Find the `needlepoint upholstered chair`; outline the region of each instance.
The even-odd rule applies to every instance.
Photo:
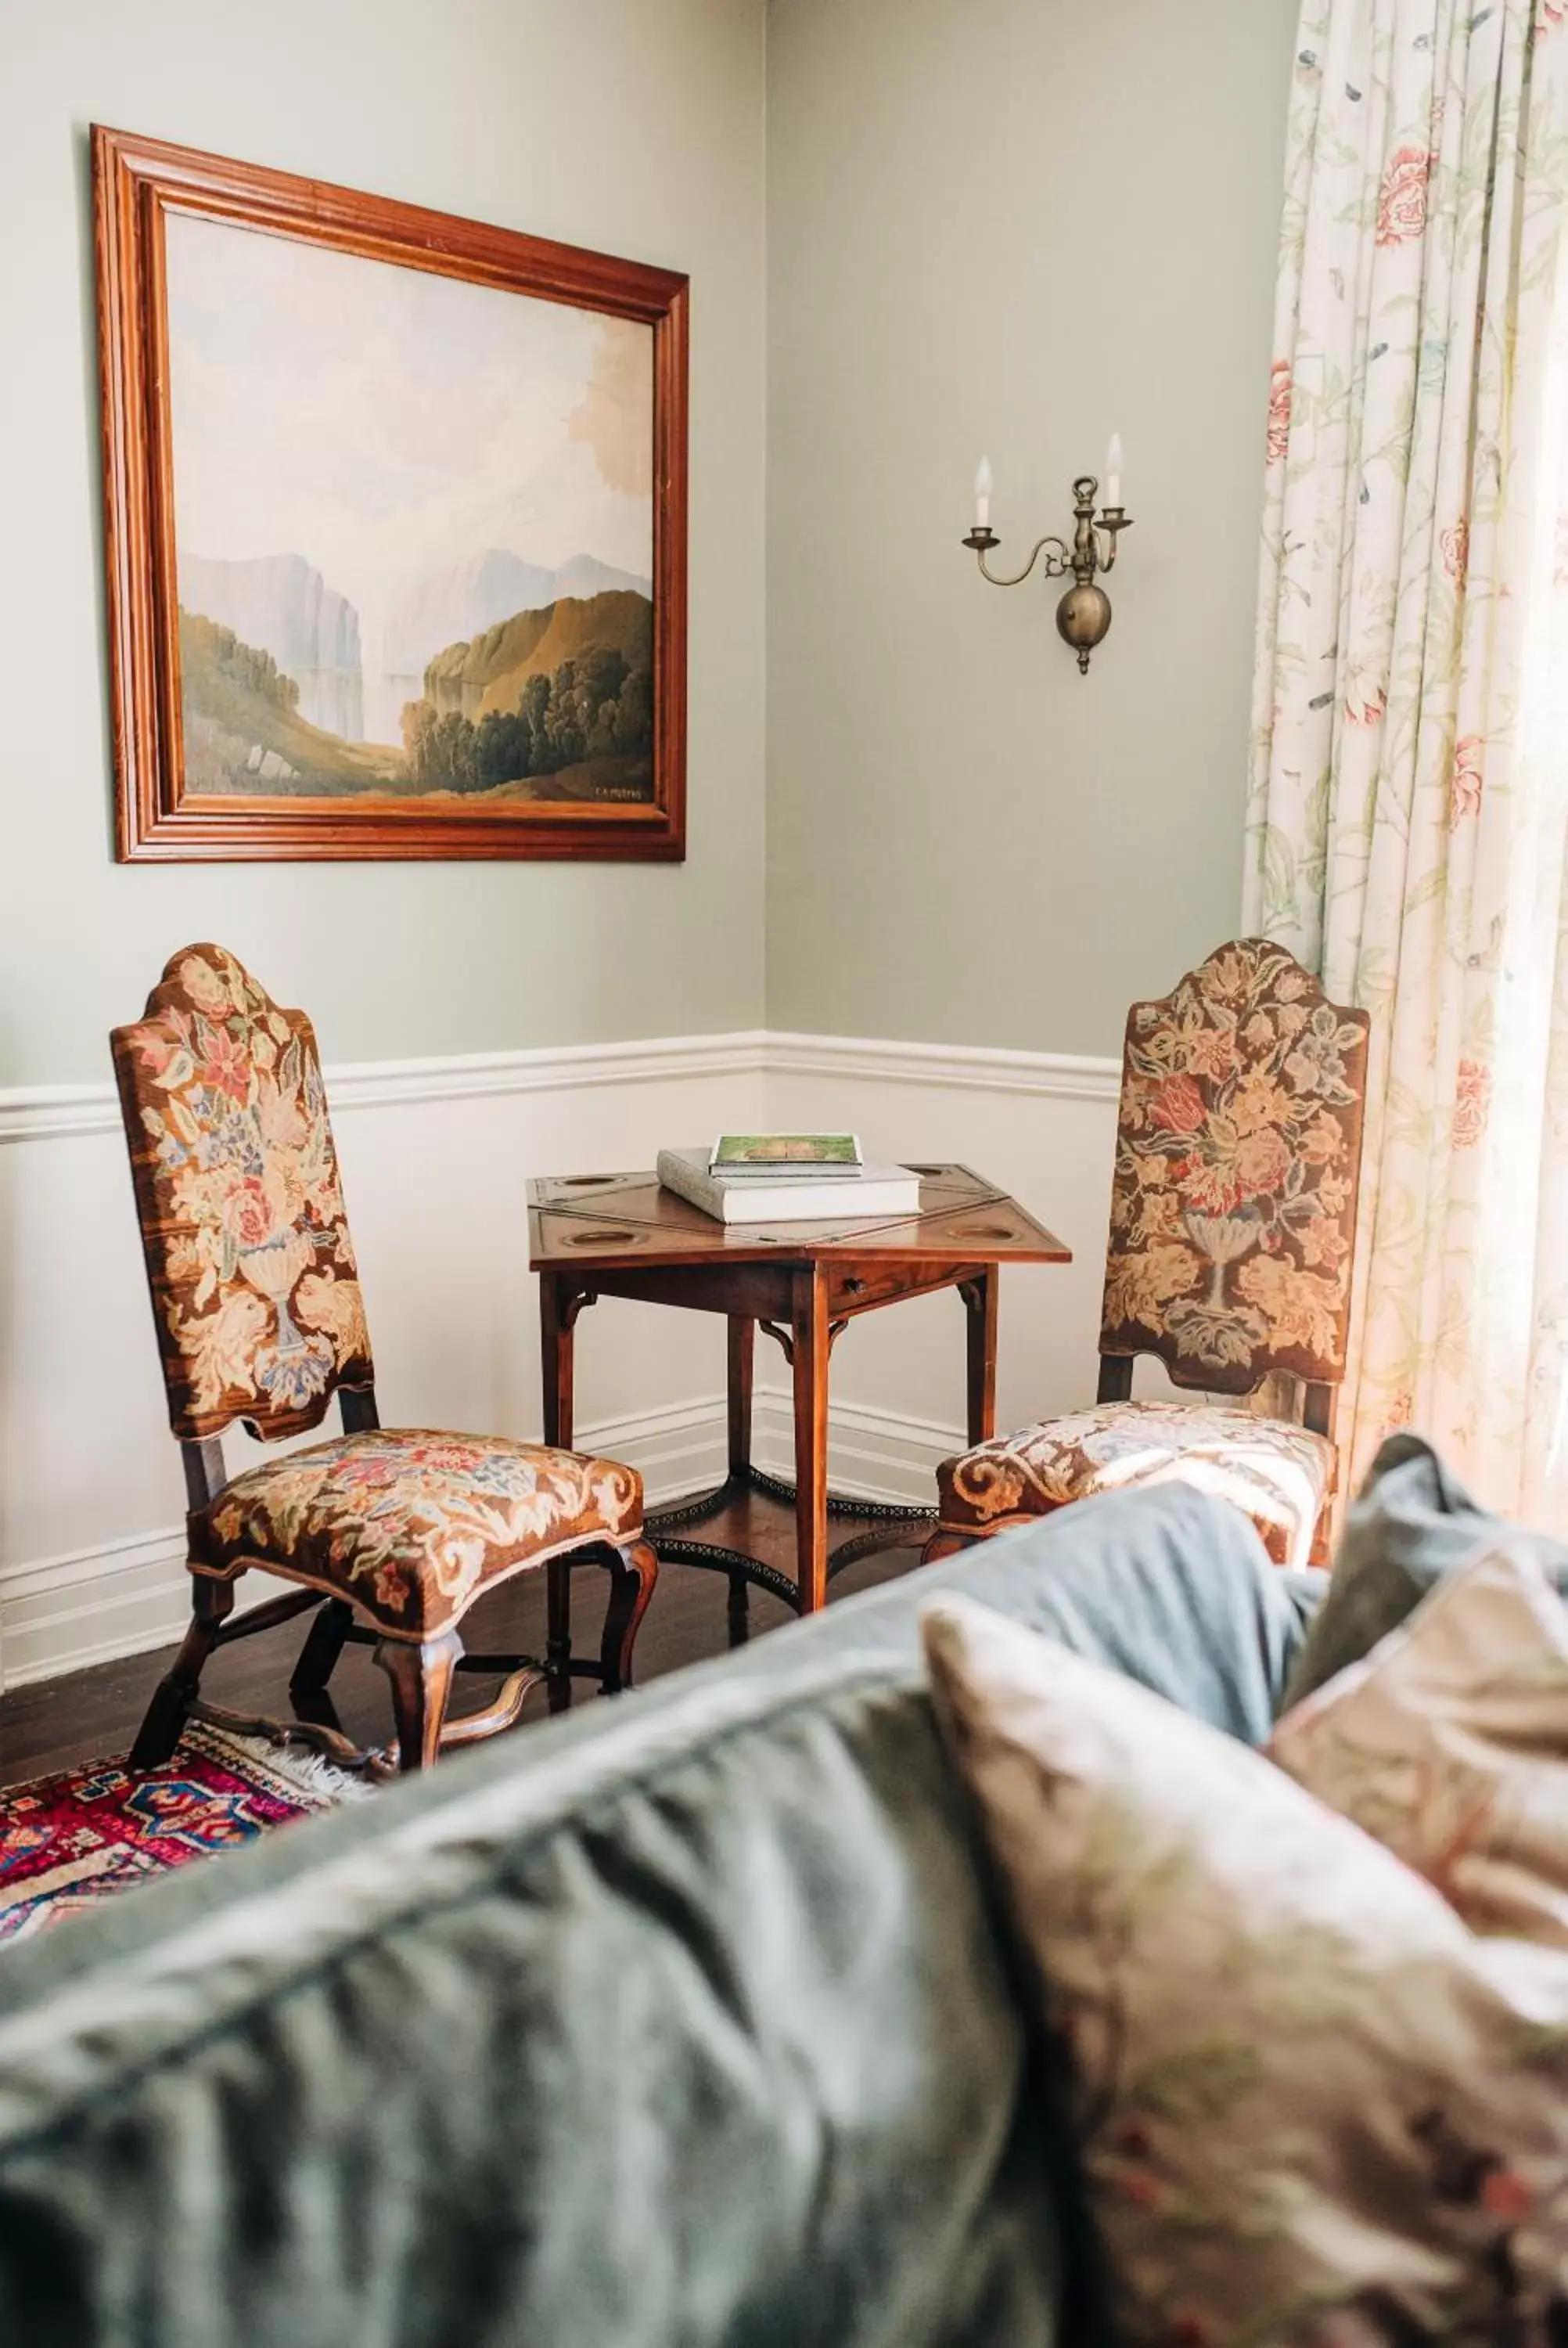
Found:
[[[391,1681],[402,1768],[428,1766],[441,1748],[507,1725],[542,1677],[555,1706],[569,1700],[574,1671],[615,1690],[630,1681],[634,1635],[654,1584],[657,1559],[643,1537],[641,1479],[625,1466],[508,1439],[379,1426],[370,1347],[314,1035],[302,1014],[280,1009],[230,953],[197,943],[170,959],[140,1021],[111,1035],[172,1428],[185,1462],[193,1618],[176,1662],[156,1693],[130,1756],[138,1770],[167,1761],[197,1700],[200,1671],[216,1645],[304,1612],[317,1610],[291,1686],[298,1712],[323,1715],[329,1675],[348,1639],[369,1641]],[[477,1598],[520,1572],[544,1568],[549,1576],[550,1634],[546,1659],[464,1656],[458,1624]],[[598,1665],[571,1658],[565,1629],[569,1564],[589,1558],[609,1566],[612,1590]],[[317,1427],[335,1395],[343,1433],[226,1479],[221,1437],[237,1420],[263,1442]],[[500,1701],[487,1713],[446,1720],[454,1670],[462,1666],[508,1675]],[[252,1566],[302,1586],[231,1621],[236,1580]]]
[[[1221,947],[1163,999],[1133,1004],[1126,1026],[1095,1406],[989,1441],[946,1462],[938,1471],[938,1522],[926,1558],[939,1558],[1072,1501],[1132,1483],[1179,1478],[1234,1500],[1252,1517],[1276,1562],[1300,1565],[1323,1555],[1336,1470],[1335,1410],[1345,1365],[1358,1188],[1368,1016],[1335,1005],[1284,947],[1255,938]],[[1157,1356],[1173,1385],[1242,1398],[1280,1373],[1303,1423],[1213,1400],[1202,1405],[1131,1398],[1134,1357]]]

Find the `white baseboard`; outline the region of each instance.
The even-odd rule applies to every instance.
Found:
[[[573,1433],[577,1448],[634,1467],[643,1478],[647,1507],[654,1509],[723,1482],[727,1467],[727,1412],[723,1395],[712,1395],[651,1411],[579,1424]]]
[[[833,1403],[829,1414],[829,1482],[835,1492],[880,1503],[922,1509],[934,1505],[936,1470],[940,1462],[963,1447],[962,1431],[902,1416],[897,1413],[847,1403]],[[793,1404],[788,1390],[758,1389],[753,1402],[756,1463],[769,1472],[791,1479],[794,1475]]]
[[[177,1526],[0,1570],[0,1652],[5,1654],[6,1690],[161,1645],[181,1635],[190,1612],[184,1528]]]

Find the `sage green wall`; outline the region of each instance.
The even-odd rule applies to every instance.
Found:
[[[1127,1000],[1158,991],[1236,925],[1266,390],[1294,0],[772,0],[769,15],[768,1022],[776,1027],[1098,1053],[1116,1049]],[[1100,464],[1112,426],[1124,434],[1131,530],[1112,584],[1115,624],[1085,679],[1054,634],[1055,586],[987,587],[962,547],[976,458],[992,458],[1001,566],[1069,519],[1071,478]]]
[[[762,1015],[764,44],[761,0],[0,0],[0,88],[10,224],[0,249],[0,648],[7,681],[0,761],[0,1085],[106,1078],[105,1029],[136,1010],[169,950],[196,935],[229,942],[282,997],[310,1005],[330,1059],[360,1059],[752,1026]],[[86,125],[94,119],[689,271],[692,277],[690,860],[682,867],[454,864],[121,868],[112,862]]]
[[[1094,1051],[1114,1047],[1122,1007],[1235,926],[1268,316],[1294,0],[791,0],[766,8],[767,188],[762,0],[0,0],[0,70],[15,231],[0,251],[0,311],[12,327],[0,389],[0,633],[9,687],[0,759],[0,1085],[102,1078],[105,1028],[136,1004],[169,948],[198,933],[231,942],[280,993],[311,1004],[330,1057],[342,1060],[751,1026],[764,1018],[764,425],[767,399],[766,1017],[773,1025]],[[96,118],[691,270],[693,296],[691,859],[683,868],[391,865],[118,868],[112,862],[85,125]],[[1085,681],[1053,637],[1049,589],[989,590],[959,546],[976,455],[993,457],[1004,551],[1066,520],[1071,473],[1097,460],[1112,422],[1124,431],[1134,529],[1115,580],[1116,627]]]

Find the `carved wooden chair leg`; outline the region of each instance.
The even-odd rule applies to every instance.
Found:
[[[570,1708],[573,1693],[569,1665],[570,1653],[571,1577],[575,1556],[569,1554],[551,1559],[547,1564],[547,1626],[546,1663],[548,1711],[553,1715]]]
[[[633,1649],[638,1630],[652,1594],[659,1570],[658,1555],[651,1542],[641,1540],[610,1550],[608,1560],[611,1583],[601,1643],[601,1688],[606,1694],[619,1693],[631,1685]]]
[[[198,1693],[201,1672],[217,1642],[220,1626],[234,1606],[233,1582],[193,1574],[193,1615],[175,1662],[156,1690],[133,1746],[128,1766],[138,1773],[159,1767],[172,1756]]]
[[[977,1537],[938,1529],[927,1540],[922,1553],[922,1563],[928,1565],[944,1560],[977,1544]]]
[[[374,1660],[391,1680],[401,1768],[405,1773],[433,1766],[436,1758],[456,1664],[463,1651],[462,1640],[455,1630],[422,1643],[382,1638],[374,1648]]]
[[[343,1600],[331,1598],[316,1612],[290,1681],[290,1694],[298,1713],[305,1719],[317,1718],[324,1703],[330,1710],[328,1684],[347,1640],[354,1618],[352,1607]]]

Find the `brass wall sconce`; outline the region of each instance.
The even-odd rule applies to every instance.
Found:
[[[1023,569],[1011,577],[1000,576],[987,567],[986,553],[1001,542],[989,526],[993,479],[989,460],[982,458],[975,477],[975,524],[961,542],[976,551],[981,574],[993,584],[1009,587],[1023,583],[1043,555],[1042,575],[1049,580],[1071,573],[1075,583],[1064,592],[1057,606],[1056,623],[1062,639],[1075,650],[1081,673],[1087,674],[1092,651],[1103,639],[1113,617],[1109,597],[1097,582],[1097,574],[1110,572],[1116,560],[1118,534],[1132,523],[1121,502],[1121,437],[1113,435],[1106,460],[1106,502],[1095,520],[1095,503],[1100,485],[1095,477],[1081,476],[1072,483],[1076,527],[1071,548],[1059,536],[1049,535],[1038,540]],[[1109,546],[1102,546],[1101,531],[1105,533]]]

